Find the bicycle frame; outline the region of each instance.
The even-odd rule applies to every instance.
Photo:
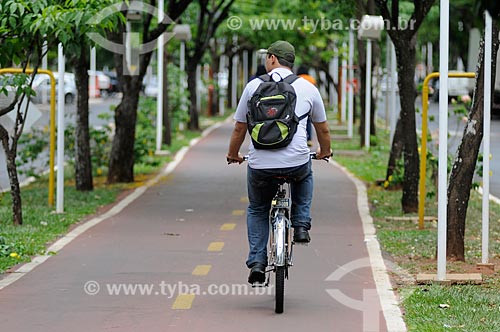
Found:
[[[270,258],[269,265],[275,267],[287,267],[292,265],[292,238],[290,214],[291,201],[289,191],[289,184],[286,182],[279,184],[277,192],[271,204],[270,217],[270,250],[269,254]]]

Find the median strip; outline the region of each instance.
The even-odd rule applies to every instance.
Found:
[[[196,266],[192,273],[192,275],[201,276],[207,275],[211,269],[212,266],[210,265],[199,265],[197,266]]]
[[[209,251],[215,252],[216,251],[221,251],[224,246],[224,242],[213,242],[211,243],[210,243],[207,249]]]
[[[234,223],[227,223],[223,224],[220,228],[221,231],[229,231],[234,230],[234,229],[236,226],[236,224]]]
[[[182,294],[178,295],[172,306],[172,309],[177,310],[183,310],[190,309],[194,300],[195,296],[194,294]]]
[[[240,216],[244,215],[245,211],[246,210],[233,210],[232,213],[233,216]]]

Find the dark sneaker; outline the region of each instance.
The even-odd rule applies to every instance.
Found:
[[[247,281],[251,284],[260,283],[264,283],[265,281],[265,265],[261,264],[258,263],[251,267],[249,276]]]
[[[309,243],[310,241],[310,237],[308,231],[303,227],[296,227],[294,228],[294,232],[293,241],[296,243]]]

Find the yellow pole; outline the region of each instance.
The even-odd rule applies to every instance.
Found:
[[[424,219],[425,197],[426,192],[425,191],[426,168],[427,142],[428,125],[427,121],[428,113],[428,105],[429,83],[431,79],[439,77],[439,73],[435,72],[430,74],[424,79],[422,93],[422,137],[421,142],[420,165],[419,192],[419,229],[424,229]]]
[[[426,191],[425,187],[426,183],[426,166],[427,144],[427,139],[428,125],[427,121],[428,115],[428,105],[429,83],[431,79],[439,77],[439,72],[435,72],[430,74],[424,79],[422,93],[422,138],[421,143],[420,166],[419,191],[419,207],[418,211],[419,219],[419,229],[424,229],[424,217],[425,201]],[[469,72],[463,73],[449,73],[447,77],[454,78],[475,78],[475,73]]]
[[[48,202],[49,206],[54,206],[54,199],[55,169],[55,114],[56,110],[55,105],[56,98],[55,94],[56,88],[56,83],[55,78],[52,71],[40,69],[36,73],[45,74],[50,77],[51,85],[50,117],[50,144],[49,148],[50,150],[50,157],[49,184],[49,191]],[[33,69],[27,69],[24,71],[20,68],[5,68],[0,70],[0,75],[9,73],[16,74],[22,73],[31,74],[33,73]]]

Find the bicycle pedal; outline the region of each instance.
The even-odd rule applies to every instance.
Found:
[[[266,287],[269,285],[267,284],[269,283],[265,282],[262,283],[256,282],[252,284],[252,288],[259,288]]]

